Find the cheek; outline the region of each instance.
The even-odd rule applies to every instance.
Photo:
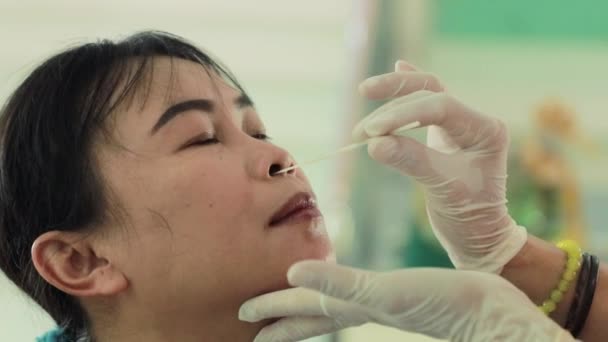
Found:
[[[202,167],[196,171],[188,173],[183,173],[177,176],[170,189],[171,197],[163,204],[167,213],[172,219],[187,224],[190,220],[191,227],[203,225],[220,225],[236,221],[242,215],[253,202],[254,192],[243,171],[236,168],[206,168]]]
[[[221,160],[217,159],[212,163],[200,163],[187,169],[183,168],[173,175],[170,184],[162,201],[157,203],[164,213],[167,220],[176,234],[180,234],[186,238],[175,241],[175,248],[183,253],[198,256],[202,259],[211,260],[218,264],[220,260],[228,255],[238,253],[237,245],[234,240],[241,237],[245,238],[254,231],[250,227],[260,225],[256,221],[255,210],[254,190],[242,167],[238,167],[238,161],[231,162],[225,155]]]
[[[221,300],[235,296],[240,290],[242,280],[235,281],[234,274],[242,274],[243,270],[240,266],[252,257],[251,250],[240,243],[244,240],[255,240],[255,216],[251,216],[254,193],[243,172],[236,167],[220,169],[209,166],[200,165],[188,169],[175,169],[169,178],[166,171],[162,184],[151,184],[144,198],[146,205],[159,213],[157,220],[160,224],[164,220],[170,229],[154,235],[148,234],[139,253],[147,260],[140,262],[148,267],[139,279],[140,283],[150,281],[164,288],[175,289],[173,296],[181,298],[198,298],[202,301]],[[205,302],[205,305],[215,305],[219,303]]]

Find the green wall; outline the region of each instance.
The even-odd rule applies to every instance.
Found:
[[[599,40],[608,42],[608,1],[600,0],[569,1],[563,0],[513,0],[507,1],[493,0],[436,0],[437,8],[436,27],[438,35],[447,37],[462,36],[486,38],[498,37],[511,38],[568,39],[585,40]]]

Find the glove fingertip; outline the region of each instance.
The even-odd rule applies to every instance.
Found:
[[[296,279],[297,269],[295,265],[290,267],[287,273],[287,279],[289,284],[293,286],[299,286],[295,283],[297,279],[297,277]]]
[[[404,60],[397,60],[395,64],[395,70],[396,72],[403,71],[416,71],[417,69],[416,67]]]
[[[251,308],[249,304],[245,303],[240,308],[238,314],[239,320],[246,322],[248,322],[253,323],[258,321],[257,317],[256,312],[253,308]]]
[[[368,84],[365,83],[365,80],[358,85],[358,90],[359,94],[363,95],[364,97],[367,93],[368,89],[369,89]]]
[[[287,273],[287,279],[290,285],[295,286],[305,286],[309,281],[312,274],[307,271],[307,262],[305,261],[303,262],[299,262],[295,264],[290,267]]]
[[[256,336],[253,341],[254,342],[265,342],[270,341],[272,340],[268,338],[263,336]]]
[[[372,122],[364,126],[364,130],[366,134],[370,137],[375,137],[380,136],[385,133],[384,132],[382,123],[379,123],[375,121],[372,121]]]
[[[395,161],[395,154],[399,151],[398,144],[393,137],[376,137],[371,139],[370,143],[368,145],[368,152],[370,156],[374,159],[378,161],[387,163],[391,163]]]
[[[363,123],[359,123],[358,125],[353,128],[351,135],[353,141],[355,142],[362,141],[368,138],[364,128],[364,124]]]

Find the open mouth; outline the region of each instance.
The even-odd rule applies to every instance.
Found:
[[[317,207],[316,202],[312,194],[304,192],[300,192],[291,197],[271,218],[269,223],[269,227],[273,227],[292,224],[295,224],[309,221],[322,215],[321,214]]]

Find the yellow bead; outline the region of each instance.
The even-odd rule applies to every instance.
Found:
[[[578,243],[572,240],[564,240],[557,243],[557,247],[564,251],[566,254],[566,263],[560,280],[556,288],[550,294],[549,299],[545,300],[539,307],[541,311],[548,315],[556,310],[557,304],[563,299],[564,293],[566,293],[580,268],[582,259],[582,251]]]
[[[582,260],[582,257],[580,257],[582,254],[582,250],[580,253],[568,254],[568,260]]]
[[[557,290],[553,290],[550,296],[551,300],[556,303],[558,303],[562,300],[563,296],[563,294],[561,291]]]
[[[572,240],[564,240],[561,249],[562,249],[567,252],[568,255],[571,256],[580,255],[581,253],[581,249],[577,242],[576,242]]]
[[[555,310],[556,309],[556,305],[553,301],[549,300],[543,302],[542,307],[543,312],[549,314]]]
[[[558,248],[559,248],[567,252],[571,245],[571,240],[562,240],[557,244]]]
[[[566,267],[567,270],[576,271],[580,268],[580,264],[579,260],[570,258],[571,259],[568,259]]]
[[[575,278],[576,274],[576,272],[571,270],[566,270],[564,273],[562,278],[565,280],[570,281],[571,281]]]

